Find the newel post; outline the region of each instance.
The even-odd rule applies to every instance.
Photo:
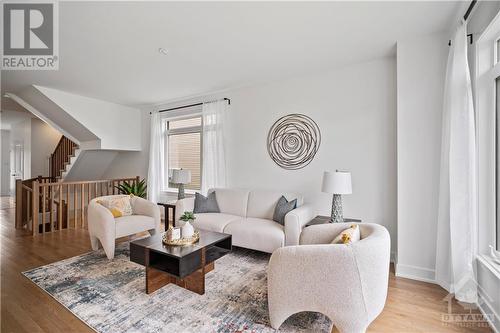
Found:
[[[40,202],[39,193],[39,183],[37,180],[32,182],[32,228],[33,236],[37,235],[38,234],[38,230],[39,222],[38,224],[39,214],[39,200]]]
[[[23,197],[22,180],[20,179],[16,179],[15,182],[15,202],[16,208],[15,221],[15,225],[17,229],[22,228],[23,221],[22,220],[22,215],[23,209],[28,209],[23,201]]]

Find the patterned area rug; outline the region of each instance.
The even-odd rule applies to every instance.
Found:
[[[270,327],[268,316],[266,271],[269,255],[251,250],[237,249],[216,261],[215,270],[206,275],[206,295],[199,295],[172,284],[166,286],[150,295],[145,294],[145,268],[129,261],[129,243],[122,243],[117,247],[114,261],[108,261],[102,251],[93,252],[37,268],[23,273],[28,278],[53,297],[94,330],[98,332],[219,332],[227,333],[239,332],[276,332]],[[329,319],[319,313],[303,312],[290,317],[281,327],[279,332],[329,332],[331,323]]]

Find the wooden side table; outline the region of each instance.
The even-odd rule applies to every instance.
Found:
[[[319,215],[317,216],[305,225],[305,227],[307,227],[313,225],[321,224],[332,223],[331,221],[331,217],[329,216],[321,216]],[[344,222],[348,223],[351,222],[361,223],[362,221],[361,219],[345,218],[344,217]]]
[[[169,200],[171,201],[163,202],[158,202],[157,204],[162,206],[164,207],[165,215],[165,232],[168,228],[169,222],[170,222],[170,218],[172,218],[172,225],[175,227],[176,204],[177,200]],[[170,216],[170,211],[172,211],[172,216]]]

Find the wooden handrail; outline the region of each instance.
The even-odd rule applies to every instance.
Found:
[[[20,182],[24,185],[31,185],[33,181],[38,181],[39,183],[52,182],[56,179],[50,176],[48,177],[40,176],[39,176],[34,178],[23,180]]]
[[[51,180],[54,178],[50,176],[38,176],[36,177],[24,180],[21,181],[24,183],[26,183],[38,180],[38,181],[43,180]]]
[[[62,135],[61,136],[60,140],[59,140],[57,145],[56,146],[55,150],[57,150],[58,147],[62,144],[65,137],[66,136]]]
[[[67,182],[61,181],[63,182],[44,183],[40,183],[39,186],[51,186],[63,184],[64,185],[77,185],[95,183],[117,182],[119,181],[122,182],[134,182],[137,180],[137,176],[133,178],[128,178],[112,179],[100,180],[80,181],[75,181]]]

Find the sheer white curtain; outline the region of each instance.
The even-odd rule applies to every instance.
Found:
[[[476,157],[475,126],[470,75],[467,57],[467,46],[466,25],[464,22],[457,30],[449,50],[445,86],[442,131],[441,160],[437,243],[436,256],[436,280],[439,284],[450,292],[454,293],[457,300],[465,302],[477,302],[477,293],[473,265],[476,253],[477,221]]]
[[[201,190],[203,194],[207,194],[208,189],[215,187],[226,187],[226,170],[225,147],[225,132],[224,128],[226,120],[227,104],[225,100],[203,103],[202,114],[203,129],[202,154],[202,179]]]
[[[165,182],[165,170],[168,170],[167,162],[164,157],[165,151],[164,147],[167,146],[163,133],[163,126],[161,117],[159,111],[153,111],[151,115],[150,151],[149,154],[148,185],[148,200],[155,202],[158,202],[162,186]]]

